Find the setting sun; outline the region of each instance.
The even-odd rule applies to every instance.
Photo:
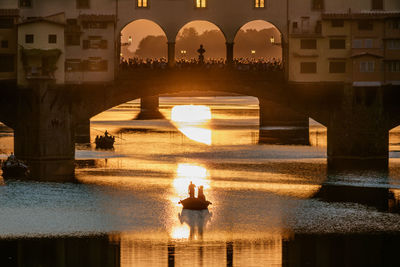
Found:
[[[171,120],[175,122],[181,122],[188,123],[195,122],[193,123],[201,122],[205,122],[211,119],[211,113],[210,108],[206,106],[196,105],[183,105],[181,106],[176,106],[172,108],[171,115]]]

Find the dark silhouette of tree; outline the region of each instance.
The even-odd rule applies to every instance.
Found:
[[[155,36],[149,35],[142,39],[139,44],[137,49],[135,52],[135,56],[142,58],[158,58],[167,57],[167,38],[164,36]]]
[[[267,28],[259,31],[254,29],[240,30],[237,34],[235,39],[234,52],[234,57],[237,58],[281,58],[282,50],[279,44],[281,41],[280,34],[278,30],[274,28]],[[276,44],[272,44],[270,40],[271,36],[273,36]],[[250,51],[255,51],[255,54],[254,54]]]

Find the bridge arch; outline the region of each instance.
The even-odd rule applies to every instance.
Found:
[[[154,58],[158,58],[167,57],[167,36],[165,31],[162,26],[158,23],[152,20],[146,19],[136,19],[126,24],[121,28],[120,33],[120,55],[123,57],[128,57]],[[135,49],[135,51],[131,50]]]
[[[225,50],[226,36],[219,26],[209,21],[203,20],[193,20],[183,25],[179,30],[176,35],[175,42],[175,50],[176,58],[180,59],[184,59],[197,58],[198,55],[197,50],[201,44],[205,47],[206,51],[205,55],[205,59],[210,58],[216,59],[225,58]]]
[[[282,60],[283,56],[283,51],[282,46],[284,43],[282,31],[277,26],[270,22],[265,20],[252,20],[247,22],[235,31],[234,45],[234,58],[257,58],[259,59],[274,58]]]

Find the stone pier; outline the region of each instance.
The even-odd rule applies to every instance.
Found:
[[[307,116],[296,113],[289,108],[264,99],[259,98],[259,103],[260,111],[259,116],[260,120],[259,143],[268,144],[305,145],[309,145],[309,120]]]
[[[146,97],[142,97],[141,100],[141,108],[140,112],[135,119],[142,120],[163,119],[164,117],[159,111],[159,97],[157,96],[150,96]]]
[[[336,171],[347,170],[369,170],[388,171],[389,143],[389,121],[384,109],[382,92],[383,88],[372,87],[362,88],[354,88],[349,86],[344,88],[343,102],[341,106],[332,111],[328,124],[327,139],[328,146],[327,150],[328,160],[328,169]]]
[[[75,122],[75,142],[81,144],[90,143],[90,121],[88,118],[87,120],[83,120]]]
[[[74,181],[74,159],[75,155],[74,136],[74,125],[71,112],[65,92],[64,88],[55,88],[50,79],[36,79],[31,82],[29,89],[20,89],[23,91],[19,100],[18,107],[18,123],[15,124],[14,133],[14,148],[17,158],[26,161],[30,168],[30,175],[32,180],[59,181]]]

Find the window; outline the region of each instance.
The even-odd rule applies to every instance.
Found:
[[[353,39],[353,48],[373,48],[374,46],[374,40],[372,39]]]
[[[107,71],[108,69],[108,61],[106,60],[102,60],[101,58],[97,57],[90,57],[89,59],[83,62],[82,62],[84,70],[89,71],[95,71],[93,72],[102,71]]]
[[[362,48],[363,46],[363,40],[361,39],[354,39],[353,42],[353,46],[351,47],[356,48]]]
[[[365,62],[360,62],[360,72],[374,72],[375,66],[375,62],[373,61],[367,61]]]
[[[1,43],[1,48],[8,48],[9,47],[9,43],[8,40],[2,40]]]
[[[0,54],[0,63],[1,61],[0,68],[0,73],[3,72],[14,72],[14,55],[6,54]]]
[[[373,48],[373,40],[371,39],[364,39],[364,48]]]
[[[65,36],[65,42],[67,46],[79,46],[80,44],[80,34],[78,33],[66,33]]]
[[[370,9],[375,10],[383,10],[383,0],[372,0],[372,8]]]
[[[312,2],[312,10],[323,10],[324,8],[324,1],[322,0],[311,0]]]
[[[301,17],[301,29],[302,33],[308,33],[310,28],[310,18],[308,17]]]
[[[136,3],[137,3],[136,6],[140,8],[147,8],[148,6],[148,0],[137,0]]]
[[[99,36],[89,36],[89,40],[83,40],[83,49],[107,49],[108,43],[107,45],[107,40],[101,40],[103,39]]]
[[[300,48],[303,49],[316,49],[317,47],[317,41],[314,39],[304,39],[300,40]]]
[[[48,43],[54,44],[57,43],[57,35],[53,34],[49,34],[48,37]]]
[[[78,46],[80,45],[80,41],[81,29],[79,24],[78,26],[78,23],[76,19],[68,19],[66,20],[67,24],[65,30],[65,44],[68,46]]]
[[[344,27],[344,20],[339,20],[340,19],[336,20],[332,20],[331,22],[331,26],[334,27]]]
[[[25,43],[33,43],[34,41],[34,35],[32,34],[26,34],[25,37]]]
[[[358,21],[358,30],[373,30],[373,22],[369,20],[360,20],[362,21]]]
[[[389,29],[400,30],[400,19],[396,19],[398,20],[392,20],[388,22]]]
[[[90,5],[89,0],[76,0],[76,5],[78,9],[86,9],[90,8]]]
[[[390,49],[396,49],[394,50],[400,49],[400,40],[387,40],[387,48]]]
[[[316,73],[317,68],[316,67],[316,62],[301,62],[300,65],[300,73]]]
[[[65,71],[68,72],[77,72],[82,71],[82,67],[81,60],[79,59],[66,59],[65,66]]]
[[[389,61],[386,63],[387,67],[387,71],[390,72],[400,72],[400,61]]]
[[[345,49],[346,47],[346,43],[344,39],[332,39],[329,41],[329,45],[330,49]]]
[[[11,18],[0,18],[0,29],[9,29],[14,27],[14,20]]]
[[[346,62],[334,61],[329,63],[329,73],[345,73],[346,71]]]
[[[32,7],[32,3],[31,0],[19,0],[19,7]]]
[[[263,0],[254,0],[254,8],[265,8],[265,1]]]
[[[195,0],[195,7],[198,8],[206,8],[207,6],[207,0]]]

